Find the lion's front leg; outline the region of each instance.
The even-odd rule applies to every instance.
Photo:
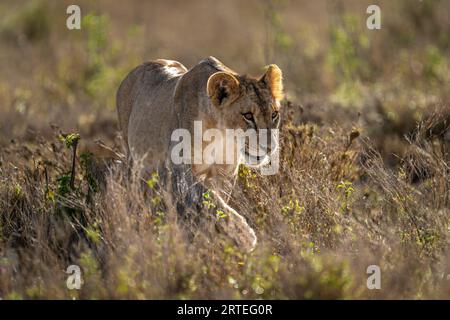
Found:
[[[238,246],[243,250],[247,252],[251,252],[255,247],[257,242],[257,238],[253,229],[248,224],[245,218],[238,213],[226,203],[220,195],[213,191],[214,196],[216,197],[226,216],[222,218],[217,222],[219,228],[235,241]]]

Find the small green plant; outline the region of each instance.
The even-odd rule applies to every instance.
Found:
[[[14,187],[14,192],[15,196],[19,197],[20,196],[22,195],[23,191],[21,186],[19,185],[21,184],[16,184]]]
[[[165,216],[165,212],[158,210],[156,212],[156,217],[154,221],[155,225],[158,227],[162,225],[164,221],[166,214]]]
[[[354,192],[353,183],[349,181],[343,181],[337,185],[337,190],[341,191],[339,198],[342,203],[341,208],[344,213],[348,213],[350,200],[353,193]]]
[[[216,215],[217,219],[223,219],[227,217],[227,215],[221,210],[216,210]]]
[[[239,167],[238,172],[239,181],[240,181],[244,184],[245,188],[245,189],[252,190],[256,190],[257,188],[256,181],[257,175],[252,169],[247,166],[243,164],[242,163]]]
[[[292,212],[296,214],[301,214],[305,209],[305,207],[300,205],[300,203],[298,199],[292,200],[291,198],[288,203],[287,205],[282,206],[282,212],[285,214]]]
[[[209,208],[214,208],[216,207],[214,203],[212,202],[211,197],[209,189],[208,191],[204,192],[202,196],[204,200],[203,199],[203,204],[206,208],[211,209]]]
[[[61,134],[59,138],[61,142],[63,142],[66,146],[68,148],[74,148],[77,144],[80,139],[80,135],[77,133],[72,133],[68,134]]]
[[[65,143],[66,147],[73,150],[72,159],[72,166],[70,176],[70,181],[69,183],[70,189],[74,190],[75,188],[76,163],[76,156],[78,143],[80,139],[80,135],[77,133],[72,133],[68,134],[61,134],[60,136],[60,140],[64,143]]]
[[[72,188],[71,189],[70,183],[71,179],[71,175],[70,173],[67,173],[60,175],[57,179],[58,184],[57,189],[58,195],[63,196],[63,197],[69,194]]]
[[[99,223],[97,222],[95,222],[90,225],[84,228],[85,233],[88,238],[96,244],[98,244],[102,238],[101,231],[99,227]]]
[[[156,186],[159,180],[159,177],[158,172],[154,172],[150,175],[152,176],[146,181],[147,186],[151,189],[154,189]]]

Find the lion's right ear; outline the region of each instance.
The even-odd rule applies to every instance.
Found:
[[[212,102],[215,106],[219,107],[233,101],[239,94],[239,82],[237,78],[233,75],[229,73],[225,72],[217,72],[210,76],[207,83],[207,93]]]
[[[272,95],[277,101],[283,100],[284,95],[283,94],[283,89],[282,72],[280,68],[276,65],[272,64],[267,67],[267,70],[260,80],[263,83],[269,88]]]

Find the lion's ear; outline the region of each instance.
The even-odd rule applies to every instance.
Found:
[[[236,98],[239,93],[239,82],[237,78],[233,75],[229,73],[225,72],[217,72],[210,76],[207,83],[207,93],[211,100],[214,105],[218,107],[232,101]]]
[[[269,89],[273,97],[277,100],[283,100],[284,95],[283,90],[282,72],[280,68],[276,65],[272,64],[267,67],[267,70],[265,74],[261,77],[260,82],[263,82]]]

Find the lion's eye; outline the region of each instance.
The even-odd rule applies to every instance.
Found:
[[[272,120],[274,120],[278,118],[279,114],[279,112],[278,111],[274,111],[273,113],[272,111]]]
[[[245,119],[248,120],[253,120],[253,114],[251,112],[247,112],[249,113],[242,114]]]

